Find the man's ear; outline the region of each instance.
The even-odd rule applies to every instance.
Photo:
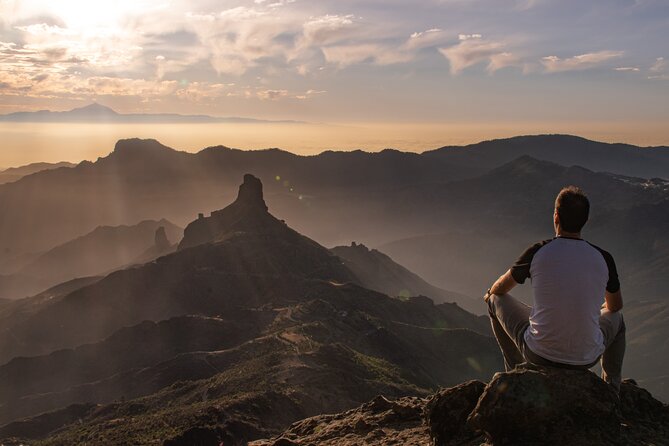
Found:
[[[557,210],[555,210],[554,213],[554,224],[556,228],[560,223],[559,216]]]

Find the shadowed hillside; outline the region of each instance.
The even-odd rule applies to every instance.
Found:
[[[375,249],[370,249],[363,245],[354,242],[349,246],[338,246],[330,250],[344,260],[346,264],[364,284],[368,288],[393,296],[403,298],[420,295],[428,296],[436,302],[454,302],[463,308],[474,313],[483,313],[484,306],[481,300],[476,300],[466,296],[444,290],[433,286],[426,282],[418,276],[395,262],[390,257]]]
[[[144,221],[132,226],[101,226],[87,234],[58,246],[39,256],[12,274],[0,279],[0,296],[7,298],[18,298],[34,294],[54,285],[77,278],[104,274],[132,263],[145,263],[171,251],[173,243],[168,240],[178,241],[182,234],[182,229],[163,219],[158,221]],[[162,237],[157,241],[156,237],[158,231]]]
[[[75,166],[75,164],[67,162],[61,162],[57,163],[33,163],[23,166],[4,169],[0,169],[0,185],[3,184],[16,181],[26,176],[45,170],[49,170],[64,167],[70,168]]]

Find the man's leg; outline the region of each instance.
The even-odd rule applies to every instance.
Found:
[[[602,379],[609,383],[619,390],[622,377],[622,368],[626,345],[626,329],[622,313],[620,312],[613,312],[603,309],[600,316],[600,328],[604,336],[604,340],[606,348],[601,358],[602,374]]]
[[[529,324],[529,317],[531,308],[514,298],[508,294],[503,295],[491,295],[487,302],[493,331],[504,357],[506,371],[510,371],[519,364],[525,362],[524,358],[519,347],[523,342],[523,336],[525,331]]]

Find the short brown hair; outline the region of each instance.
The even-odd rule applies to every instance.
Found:
[[[587,221],[589,216],[589,210],[590,206],[588,198],[582,190],[575,186],[567,186],[560,191],[555,201],[555,209],[559,217],[560,224],[563,229],[568,232],[580,232]]]

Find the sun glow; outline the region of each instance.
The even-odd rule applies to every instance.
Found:
[[[68,29],[84,33],[105,33],[117,31],[127,24],[125,20],[151,10],[170,6],[164,2],[155,2],[124,0],[116,0],[112,2],[99,2],[83,0],[72,0],[48,1],[36,0],[34,1],[14,1],[4,2],[3,13],[7,12],[16,18],[20,19],[38,16],[54,18],[61,22]]]

